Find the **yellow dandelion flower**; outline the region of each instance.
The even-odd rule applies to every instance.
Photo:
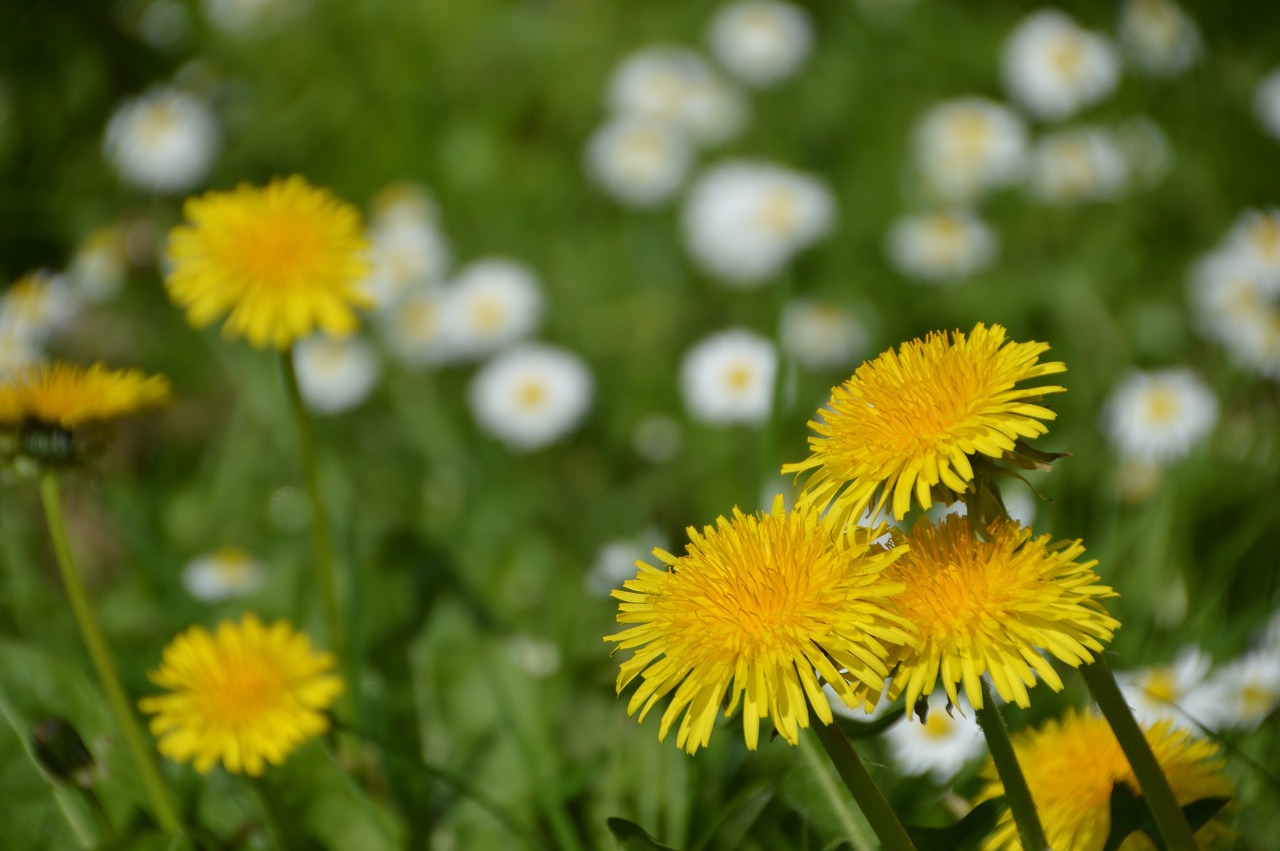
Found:
[[[880,689],[888,672],[884,657],[890,646],[910,640],[902,621],[891,612],[889,598],[901,588],[885,579],[884,571],[903,550],[880,550],[864,534],[842,552],[834,543],[839,534],[822,522],[816,510],[785,511],[780,497],[769,513],[748,516],[735,508],[732,518],[719,517],[716,527],[688,528],[690,540],[682,557],[655,549],[666,570],[638,561],[639,575],[612,594],[620,600],[618,622],[632,626],[604,639],[636,653],[622,665],[616,685],[619,693],[637,676],[643,678],[627,709],[642,719],[663,697],[675,691],[658,727],[660,741],[683,715],[676,744],[691,754],[707,743],[726,690],[732,691],[724,715],[731,715],[741,701],[747,748],[757,748],[760,719],[769,717],[786,741],[797,744],[798,730],[809,726],[807,701],[825,724],[833,720],[819,677],[831,684],[850,706],[858,704],[853,685]]]
[[[1064,686],[1051,664],[1037,651],[1042,649],[1073,667],[1092,660],[1121,624],[1107,614],[1099,599],[1117,596],[1111,588],[1099,584],[1093,569],[1097,560],[1077,561],[1085,550],[1080,541],[1051,543],[1048,535],[1032,538],[1032,532],[1011,521],[998,521],[989,528],[986,541],[975,536],[965,518],[952,516],[938,526],[923,521],[916,524],[906,539],[910,550],[886,571],[886,578],[904,584],[904,591],[893,599],[897,610],[915,629],[915,646],[897,648],[889,657],[890,665],[898,665],[888,693],[895,698],[905,691],[907,706],[932,693],[939,679],[952,703],[958,703],[958,683],[975,709],[984,706],[980,678],[987,673],[1000,697],[1024,707],[1029,705],[1027,687],[1036,684],[1035,673],[1056,691]]]
[[[367,274],[366,247],[357,210],[324,189],[312,187],[302,177],[294,176],[259,188],[243,185],[231,192],[213,192],[187,200],[183,211],[189,223],[171,231],[167,253],[172,266],[166,282],[172,300],[187,311],[188,322],[201,328],[229,313],[223,328],[226,337],[246,337],[255,347],[285,349],[317,328],[332,336],[343,336],[359,327],[355,308],[370,306],[358,283]]]
[[[265,627],[254,614],[246,614],[238,624],[223,621],[213,634],[198,625],[175,638],[163,651],[162,665],[148,677],[170,694],[145,698],[138,703],[143,712],[156,715],[149,724],[162,754],[179,762],[192,761],[198,772],[208,773],[220,760],[229,772],[262,775],[266,763],[278,765],[301,743],[324,732],[329,724],[324,712],[342,691],[342,680],[329,672],[336,662],[332,654],[314,651],[307,635],[296,632],[284,621]]]
[[[1110,830],[1110,803],[1114,787],[1123,782],[1136,797],[1142,792],[1119,743],[1105,719],[1083,710],[1075,710],[1063,718],[1013,736],[1014,747],[1051,848],[1075,851],[1102,851]],[[1180,806],[1206,798],[1233,796],[1233,784],[1222,772],[1224,761],[1218,757],[1216,745],[1173,727],[1167,719],[1144,729],[1144,734]],[[985,851],[1004,851],[1023,848],[1010,812],[1006,809],[984,845]],[[1202,847],[1213,847],[1229,834],[1224,824],[1214,818],[1196,834]],[[1004,795],[1004,789],[993,763],[988,763],[982,774],[987,783],[979,798],[984,800]],[[1132,834],[1120,847],[1124,851],[1156,848],[1143,834]]]
[[[65,363],[52,363],[28,367],[6,378],[0,385],[0,423],[15,425],[29,424],[70,430],[91,423],[103,423],[167,401],[170,393],[169,381],[161,376],[148,376],[136,370],[112,370],[99,363],[87,368]]]
[[[970,334],[938,332],[884,353],[859,367],[848,381],[834,389],[821,420],[808,423],[818,435],[809,437],[810,456],[804,461],[782,467],[785,474],[812,471],[800,500],[802,504],[831,505],[834,521],[854,520],[873,504],[877,513],[891,501],[894,517],[901,518],[909,511],[912,493],[923,508],[931,507],[931,487],[941,484],[960,494],[974,478],[972,455],[1000,458],[1013,451],[1018,438],[1035,438],[1048,430],[1040,420],[1053,420],[1057,414],[1037,404],[1042,395],[1065,390],[1061,386],[1014,387],[1019,382],[1066,371],[1062,362],[1038,363],[1048,344],[1007,342],[1004,327],[978,324]]]

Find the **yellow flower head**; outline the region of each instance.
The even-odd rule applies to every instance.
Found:
[[[1037,404],[1041,395],[1065,390],[1062,386],[1014,387],[1018,382],[1065,371],[1062,362],[1038,363],[1048,344],[1006,342],[1004,327],[978,324],[970,334],[933,332],[924,340],[913,340],[860,366],[849,380],[834,389],[820,421],[808,423],[818,435],[809,437],[810,458],[783,467],[784,474],[811,471],[800,502],[825,506],[833,500],[832,515],[837,522],[855,519],[873,503],[877,513],[891,500],[893,515],[900,519],[909,511],[912,493],[923,508],[931,507],[931,488],[940,483],[960,494],[975,476],[969,456],[977,454],[998,458],[1014,450],[1016,439],[1037,437],[1048,430],[1040,420],[1053,420],[1057,414]]]
[[[810,725],[806,700],[825,724],[833,719],[818,676],[829,682],[849,705],[857,705],[854,686],[879,690],[888,671],[884,658],[889,646],[911,640],[901,619],[891,613],[889,597],[901,588],[885,578],[884,570],[903,552],[871,546],[869,533],[853,539],[846,550],[835,546],[842,534],[825,525],[814,509],[786,512],[779,497],[770,513],[747,516],[735,508],[732,518],[719,517],[716,527],[688,528],[690,540],[682,557],[655,549],[666,570],[638,562],[639,575],[612,594],[621,601],[617,621],[630,627],[604,639],[636,653],[622,665],[616,685],[619,693],[638,675],[643,678],[627,709],[642,720],[659,700],[675,691],[659,727],[660,741],[683,714],[676,743],[691,754],[707,743],[726,690],[731,690],[726,717],[742,702],[745,740],[750,750],[758,746],[759,720],[770,716],[784,739],[796,745],[799,729]]]
[[[926,521],[917,522],[906,539],[910,549],[887,570],[885,577],[906,587],[894,600],[897,611],[915,627],[915,646],[899,648],[889,656],[890,665],[899,664],[890,687],[891,698],[905,692],[908,707],[933,691],[939,679],[952,703],[958,703],[958,684],[962,684],[972,707],[983,707],[980,678],[987,673],[1002,699],[1029,706],[1027,687],[1035,684],[1037,674],[1056,691],[1064,686],[1059,676],[1038,650],[1043,649],[1073,667],[1092,660],[1121,624],[1107,614],[1099,599],[1117,595],[1111,588],[1099,584],[1093,569],[1097,561],[1077,562],[1085,550],[1079,541],[1051,543],[1048,535],[1032,538],[1031,531],[1012,521],[998,521],[989,528],[986,541],[975,536],[965,518],[953,516],[937,527]]]
[[[166,281],[171,298],[187,311],[189,323],[201,328],[230,313],[223,330],[227,337],[244,336],[256,347],[285,349],[317,328],[332,336],[343,336],[359,327],[355,308],[370,306],[357,284],[368,271],[359,213],[328,191],[310,186],[302,177],[295,176],[258,188],[243,185],[231,192],[212,192],[188,200],[183,209],[189,224],[174,228],[169,237],[168,258],[173,267]]]
[[[1014,747],[1051,848],[1075,851],[1102,851],[1110,830],[1110,804],[1113,790],[1118,783],[1125,783],[1136,797],[1141,795],[1140,787],[1118,742],[1105,719],[1077,709],[1061,719],[1014,735]],[[1210,797],[1229,797],[1234,794],[1232,783],[1222,772],[1223,763],[1214,744],[1174,728],[1169,720],[1163,720],[1143,730],[1180,806]],[[1006,809],[984,846],[985,851],[1023,848],[1010,812]],[[984,800],[1004,795],[1004,789],[993,763],[988,763],[982,775],[988,783],[979,797]],[[1204,847],[1213,847],[1227,832],[1224,824],[1213,819],[1196,835]],[[1133,834],[1120,846],[1125,851],[1155,848],[1142,834]]]
[[[99,363],[88,368],[64,363],[30,366],[4,379],[0,386],[0,423],[11,425],[33,424],[70,430],[86,424],[103,423],[167,401],[170,393],[169,382],[163,376],[148,376],[136,370],[111,370]]]
[[[342,691],[342,681],[330,672],[335,662],[333,655],[314,651],[307,635],[295,632],[285,621],[266,627],[253,614],[245,614],[240,623],[222,622],[213,634],[197,625],[177,637],[165,648],[160,668],[149,675],[152,681],[171,693],[141,699],[140,710],[155,715],[150,726],[162,754],[179,762],[192,761],[199,772],[208,773],[220,760],[229,772],[261,775],[267,762],[278,765],[301,743],[324,732],[329,725],[324,712]]]

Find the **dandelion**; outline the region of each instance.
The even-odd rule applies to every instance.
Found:
[[[997,251],[997,239],[993,231],[975,215],[966,211],[952,211],[904,217],[894,224],[887,240],[887,252],[893,265],[907,277],[927,283],[947,283],[959,281],[985,269],[993,260]]]
[[[541,319],[543,300],[538,280],[531,270],[521,264],[500,258],[486,258],[472,263],[458,272],[449,290],[451,331],[454,354],[460,358],[473,359],[489,355],[533,333]]]
[[[1111,828],[1111,801],[1114,788],[1121,783],[1136,797],[1143,793],[1126,757],[1105,719],[1077,709],[1039,727],[1013,735],[1014,747],[1051,847],[1079,851],[1103,851]],[[1235,793],[1215,745],[1161,721],[1142,730],[1180,806],[1207,798],[1229,797]],[[988,851],[1022,848],[1010,812],[1001,813],[995,829],[982,847]],[[988,784],[979,797],[983,800],[1002,796],[1006,790],[990,762],[982,773]],[[1205,846],[1215,846],[1227,828],[1216,818],[1201,828],[1197,837]]]
[[[888,671],[884,659],[889,644],[911,640],[889,601],[900,586],[885,579],[884,571],[903,551],[872,548],[866,535],[849,548],[838,548],[834,539],[843,535],[825,524],[814,509],[786,512],[779,497],[768,514],[744,515],[739,509],[702,530],[688,528],[690,541],[683,556],[654,550],[664,569],[638,562],[638,575],[613,594],[620,601],[617,619],[626,628],[604,639],[635,654],[621,665],[616,687],[620,694],[638,676],[642,682],[629,701],[628,713],[642,721],[659,701],[673,693],[657,732],[662,741],[678,719],[677,745],[691,754],[707,744],[723,701],[727,718],[742,704],[744,738],[749,750],[758,747],[760,719],[770,718],[783,739],[796,745],[800,729],[809,727],[809,706],[824,724],[832,723],[832,709],[822,691],[822,680],[832,685],[841,699],[852,706],[858,703],[852,683],[878,692]]]
[[[225,547],[191,560],[183,569],[182,577],[184,585],[193,597],[205,603],[216,603],[254,593],[261,588],[264,580],[262,565],[247,552],[233,547]]]
[[[531,451],[554,443],[577,426],[589,410],[593,391],[591,374],[580,358],[564,350],[541,344],[525,344],[508,350],[487,363],[473,379],[469,393],[471,410],[482,429],[518,451]]]
[[[1135,370],[1126,376],[1104,404],[1102,415],[1103,429],[1121,456],[1142,461],[1164,463],[1184,457],[1208,436],[1218,419],[1218,404],[1212,392],[1193,371],[1180,368],[1147,372]]]
[[[173,266],[165,281],[172,299],[186,310],[189,323],[201,328],[229,313],[223,332],[228,337],[244,336],[257,348],[286,349],[318,328],[334,337],[351,333],[359,324],[354,308],[370,305],[358,286],[367,269],[358,212],[326,190],[314,188],[299,176],[276,180],[261,189],[243,185],[231,192],[213,192],[187,200],[183,211],[189,223],[172,229],[166,257]]]
[[[982,731],[976,720],[966,712],[967,702],[962,696],[959,707],[950,707],[945,696],[936,692],[928,698],[928,708],[923,721],[917,722],[911,712],[885,732],[891,758],[903,773],[916,776],[928,774],[935,784],[944,785],[950,782],[966,764],[985,752],[986,746]]]
[[[30,366],[8,377],[0,386],[0,424],[71,431],[84,426],[100,425],[167,401],[169,397],[169,382],[161,376],[148,376],[136,370],[112,370],[99,363],[87,368],[71,364],[57,363]]]
[[[1037,404],[1043,395],[1065,390],[1058,386],[1014,387],[1019,382],[1066,371],[1063,362],[1039,363],[1039,356],[1048,349],[1047,344],[1010,342],[1003,326],[978,324],[970,334],[935,332],[923,340],[913,340],[860,366],[849,380],[834,389],[820,421],[810,421],[809,459],[782,467],[784,473],[811,473],[801,496],[801,504],[832,505],[838,523],[860,516],[871,506],[875,515],[891,504],[893,517],[903,518],[913,498],[926,510],[933,504],[931,489],[940,484],[959,495],[974,478],[974,461],[984,457],[999,459],[1017,453],[1019,438],[1034,438],[1048,431],[1041,420],[1053,420],[1057,414]]]
[[[780,342],[784,351],[805,367],[816,369],[846,366],[865,349],[867,334],[855,316],[848,310],[836,304],[809,299],[798,299],[787,304],[782,313],[780,329]]]
[[[1092,127],[1078,127],[1043,136],[1036,144],[1031,154],[1029,180],[1032,194],[1041,201],[1053,204],[1064,204],[1112,200],[1126,188],[1130,172],[1130,164],[1120,143],[1109,131]]]
[[[1004,105],[985,98],[967,97],[939,103],[927,111],[917,124],[913,134],[914,159],[930,193],[945,202],[960,204],[971,203],[991,191],[1011,184],[1020,179],[1025,165],[1028,143],[1027,131],[1022,119]]]
[[[311,412],[323,414],[333,414],[354,408],[366,400],[378,381],[379,363],[373,349],[366,341],[354,336],[336,339],[321,335],[315,335],[297,343],[293,349],[299,387],[304,401]]]
[[[798,6],[773,0],[742,0],[723,7],[713,18],[709,32],[709,41],[712,54],[729,72],[744,83],[761,88],[772,88],[795,74],[803,64],[812,50],[813,36],[812,25],[807,12]]]
[[[953,515],[937,526],[925,521],[916,523],[906,540],[909,550],[885,575],[906,588],[895,598],[896,610],[915,627],[916,643],[890,653],[890,664],[898,666],[888,693],[891,699],[905,693],[908,707],[920,697],[932,694],[939,682],[952,704],[958,704],[960,684],[974,709],[983,709],[982,676],[988,675],[1001,699],[1029,706],[1027,687],[1035,685],[1037,675],[1056,692],[1064,688],[1061,678],[1039,651],[1043,650],[1073,667],[1091,661],[1120,625],[1108,615],[1100,600],[1117,595],[1111,588],[1098,584],[1094,561],[1078,561],[1085,550],[1080,542],[1051,542],[1049,535],[1032,538],[1032,532],[1011,521],[996,521],[988,528],[985,539],[975,536],[967,519]]]
[[[618,116],[594,133],[588,143],[585,156],[587,172],[594,182],[620,202],[639,208],[653,208],[671,199],[683,184],[692,159],[692,152],[683,135],[666,124],[632,116]]]
[[[175,88],[157,88],[141,96],[125,101],[110,118],[105,133],[103,155],[124,181],[144,190],[167,194],[185,191],[195,186],[204,178],[212,164],[220,144],[217,122],[207,104],[199,98]]]
[[[1120,62],[1118,55],[1108,40],[1080,27],[1068,16],[1058,10],[1044,9],[1031,13],[1019,23],[1006,42],[1003,55],[1003,74],[1006,87],[1015,101],[1038,118],[1052,120],[1064,119],[1082,108],[1100,101],[1114,90],[1119,80]]]
[[[695,262],[706,272],[728,285],[742,287],[758,286],[783,271],[794,255],[822,238],[834,225],[835,203],[830,191],[816,178],[775,165],[752,161],[735,161],[719,165],[705,172],[689,191],[682,216],[686,244]]]
[[[749,331],[734,329],[713,334],[689,350],[684,357],[680,369],[680,383],[686,406],[695,419],[712,424],[758,423],[767,417],[771,408],[777,363],[776,350],[770,341]]]
[[[148,675],[152,682],[169,693],[140,700],[139,708],[153,717],[150,726],[162,755],[179,762],[191,762],[199,773],[209,773],[219,761],[229,772],[260,776],[268,763],[279,766],[301,743],[326,731],[329,722],[324,713],[343,690],[342,680],[330,672],[336,663],[332,654],[314,651],[308,637],[282,621],[266,627],[254,614],[246,614],[238,623],[222,622],[213,633],[196,625],[174,639],[164,650],[160,667]]]
[[[1199,56],[1201,48],[1200,34],[1193,20],[1175,3],[1168,0],[1128,0],[1121,9],[1120,37],[1139,67],[1150,74],[1169,77],[1176,75],[1190,67]]]

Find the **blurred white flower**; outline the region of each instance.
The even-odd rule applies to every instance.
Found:
[[[392,309],[404,295],[413,289],[441,282],[450,263],[450,250],[446,239],[432,219],[398,214],[377,217],[369,232],[371,270],[360,286],[373,301],[375,310]]]
[[[1278,67],[1261,80],[1255,91],[1254,100],[1254,110],[1264,129],[1273,137],[1280,141],[1280,67]]]
[[[534,679],[543,679],[554,674],[561,667],[561,653],[559,647],[553,642],[521,634],[513,636],[507,641],[507,651],[512,662],[523,672]]]
[[[108,122],[104,140],[104,156],[126,182],[146,191],[168,194],[189,190],[202,181],[211,166],[219,148],[219,129],[213,113],[203,100],[173,88],[158,88],[121,103]]]
[[[950,782],[968,762],[984,754],[986,750],[985,738],[966,699],[961,695],[959,705],[948,711],[948,699],[940,689],[928,697],[927,720],[923,724],[910,712],[885,731],[892,759],[902,772],[909,775],[929,775],[935,784],[944,785]]]
[[[641,531],[635,538],[621,538],[608,541],[599,550],[592,565],[584,578],[586,588],[593,596],[608,598],[613,590],[622,587],[623,582],[636,578],[638,570],[636,565],[638,561],[650,562],[652,551],[656,548],[665,548],[669,546],[663,534],[655,529],[650,528]]]
[[[459,271],[448,289],[450,330],[453,340],[453,354],[462,359],[477,359],[493,353],[527,336],[537,328],[542,316],[543,300],[537,277],[526,266],[502,258],[487,258],[473,262]]]
[[[670,199],[683,184],[692,160],[692,153],[683,135],[668,125],[647,119],[628,116],[618,116],[597,130],[589,140],[586,151],[586,169],[593,181],[616,199],[631,206],[646,208],[657,206]]]
[[[1138,721],[1144,726],[1149,726],[1161,720],[1168,719],[1177,727],[1192,730],[1198,729],[1196,722],[1206,721],[1211,715],[1210,694],[1204,687],[1212,661],[1196,646],[1192,645],[1182,649],[1170,665],[1137,669],[1131,672],[1117,671],[1115,677],[1122,693]]]
[[[1014,101],[1036,117],[1046,120],[1058,120],[1069,116],[1084,107],[1100,101],[1114,90],[1119,80],[1120,62],[1115,50],[1107,39],[1080,27],[1067,15],[1055,9],[1042,9],[1027,16],[1017,25],[1006,42],[1003,55],[1003,74],[1006,87]]]
[[[717,61],[739,80],[756,87],[767,88],[775,86],[796,73],[810,54],[813,41],[812,25],[807,12],[797,5],[771,0],[741,0],[721,8],[712,19],[709,32],[710,50]]]
[[[994,232],[976,216],[968,211],[957,210],[903,217],[894,224],[887,239],[887,254],[896,269],[909,278],[928,283],[947,283],[959,281],[987,268],[995,258],[998,245]]]
[[[866,333],[852,313],[841,305],[810,299],[797,299],[784,306],[781,318],[780,343],[785,352],[803,366],[813,369],[847,366],[862,353],[866,344]]]
[[[1158,125],[1145,116],[1139,116],[1129,119],[1116,128],[1114,138],[1124,158],[1128,172],[1127,181],[1136,186],[1152,186],[1162,180],[1172,167],[1174,154],[1166,136]]]
[[[1187,455],[1210,434],[1218,418],[1218,403],[1212,392],[1194,372],[1183,367],[1149,372],[1131,371],[1105,402],[1102,412],[1102,428],[1121,457],[1155,463],[1174,461]]]
[[[175,50],[189,37],[191,26],[190,13],[185,5],[175,0],[151,0],[141,10],[134,24],[135,33],[151,46],[159,50]]]
[[[443,288],[429,286],[413,289],[402,297],[396,307],[384,315],[380,323],[386,340],[392,351],[409,366],[439,365],[455,359],[456,355],[449,317],[449,300]]]
[[[1028,145],[1027,131],[1022,120],[1008,108],[992,100],[974,97],[967,97],[939,103],[928,110],[918,122],[913,133],[913,147],[916,164],[930,193],[949,203],[968,203],[994,189],[1011,184],[1020,179],[1024,171]]]
[[[765,419],[771,409],[777,365],[777,355],[772,342],[749,331],[734,329],[712,334],[685,353],[680,370],[680,383],[686,407],[693,418],[711,424],[757,423]]]
[[[206,17],[215,28],[234,35],[264,35],[276,32],[286,24],[305,15],[310,10],[311,0],[202,0]]]
[[[1163,76],[1174,76],[1190,67],[1199,56],[1201,48],[1200,34],[1193,20],[1172,0],[1127,0],[1121,10],[1119,30],[1121,40],[1139,68],[1152,74]]]
[[[1215,731],[1225,728],[1255,729],[1280,705],[1280,649],[1264,646],[1250,651],[1235,661],[1215,670],[1205,685],[1207,693],[1206,704],[1214,709],[1213,716],[1205,720],[1206,726]]]
[[[748,107],[745,97],[712,68],[696,51],[660,43],[641,50],[625,58],[614,71],[609,84],[608,100],[615,115],[636,117],[667,125],[686,134],[691,141],[701,144],[717,144],[735,136],[745,125]]]
[[[0,379],[42,359],[41,349],[25,328],[19,323],[0,314]]]
[[[343,338],[336,338],[320,334],[299,341],[293,350],[300,392],[309,410],[321,414],[338,413],[358,406],[369,396],[377,381],[379,373],[378,360],[371,346],[358,336],[353,335]]]
[[[189,593],[198,600],[208,603],[217,603],[228,599],[250,595],[263,587],[264,571],[262,565],[249,554],[239,549],[227,547],[200,556],[190,561],[183,570],[183,582]]]
[[[120,291],[127,275],[129,259],[126,247],[126,236],[122,227],[114,225],[94,230],[77,248],[68,270],[68,277],[79,296],[92,303],[102,303],[113,299]]]
[[[1280,381],[1280,304],[1274,281],[1263,274],[1258,264],[1240,255],[1238,251],[1220,250],[1199,261],[1193,268],[1190,281],[1191,302],[1198,329],[1206,337],[1219,343],[1241,367]]]
[[[657,464],[671,460],[679,450],[681,443],[681,427],[678,420],[666,414],[655,413],[644,416],[635,424],[631,437],[632,447],[636,454],[645,460]]]
[[[1224,251],[1245,269],[1253,273],[1265,293],[1269,295],[1280,295],[1280,209],[1271,208],[1263,211],[1250,210],[1241,215],[1224,239]]]
[[[747,161],[735,161],[711,168],[700,177],[688,194],[683,212],[685,242],[695,262],[709,274],[730,285],[746,287],[761,284],[781,272],[796,254],[830,231],[835,219],[835,202],[829,190],[815,178],[776,165]]]
[[[401,180],[386,185],[375,195],[370,204],[371,224],[376,228],[401,220],[406,220],[439,227],[441,217],[438,205],[428,189],[415,181]]]
[[[69,285],[63,275],[41,270],[24,275],[12,284],[0,297],[0,323],[11,326],[38,345],[64,328],[79,312],[81,305],[78,295]]]
[[[592,377],[583,361],[576,355],[547,345],[530,343],[510,349],[485,364],[472,380],[469,397],[472,412],[482,430],[502,441],[516,451],[531,451],[553,443],[575,428],[589,411],[593,390]]]
[[[1109,131],[1092,127],[1077,127],[1045,135],[1036,143],[1031,156],[1030,182],[1033,195],[1045,203],[1062,204],[1111,200],[1127,187],[1129,167],[1120,145]]]

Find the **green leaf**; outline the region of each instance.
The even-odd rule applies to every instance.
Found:
[[[662,845],[637,824],[618,817],[609,817],[607,821],[607,825],[623,850],[630,851],[675,851],[668,846]]]
[[[1144,798],[1133,794],[1127,784],[1119,783],[1114,788],[1110,799],[1111,815],[1111,828],[1103,851],[1117,851],[1127,837],[1136,831],[1141,831],[1149,837],[1159,851],[1165,851],[1166,846],[1153,816]],[[1224,808],[1230,798],[1203,798],[1186,805],[1182,809],[1193,831],[1198,831]]]
[[[933,828],[906,826],[906,830],[919,851],[964,851],[978,848],[994,827],[1000,813],[1005,806],[1000,799],[992,799],[977,805],[956,824],[943,828]]]
[[[828,847],[846,840],[857,851],[869,851],[879,846],[870,826],[831,764],[817,746],[812,736],[801,736],[798,745],[798,757],[793,768],[783,783],[783,796],[807,821]]]

